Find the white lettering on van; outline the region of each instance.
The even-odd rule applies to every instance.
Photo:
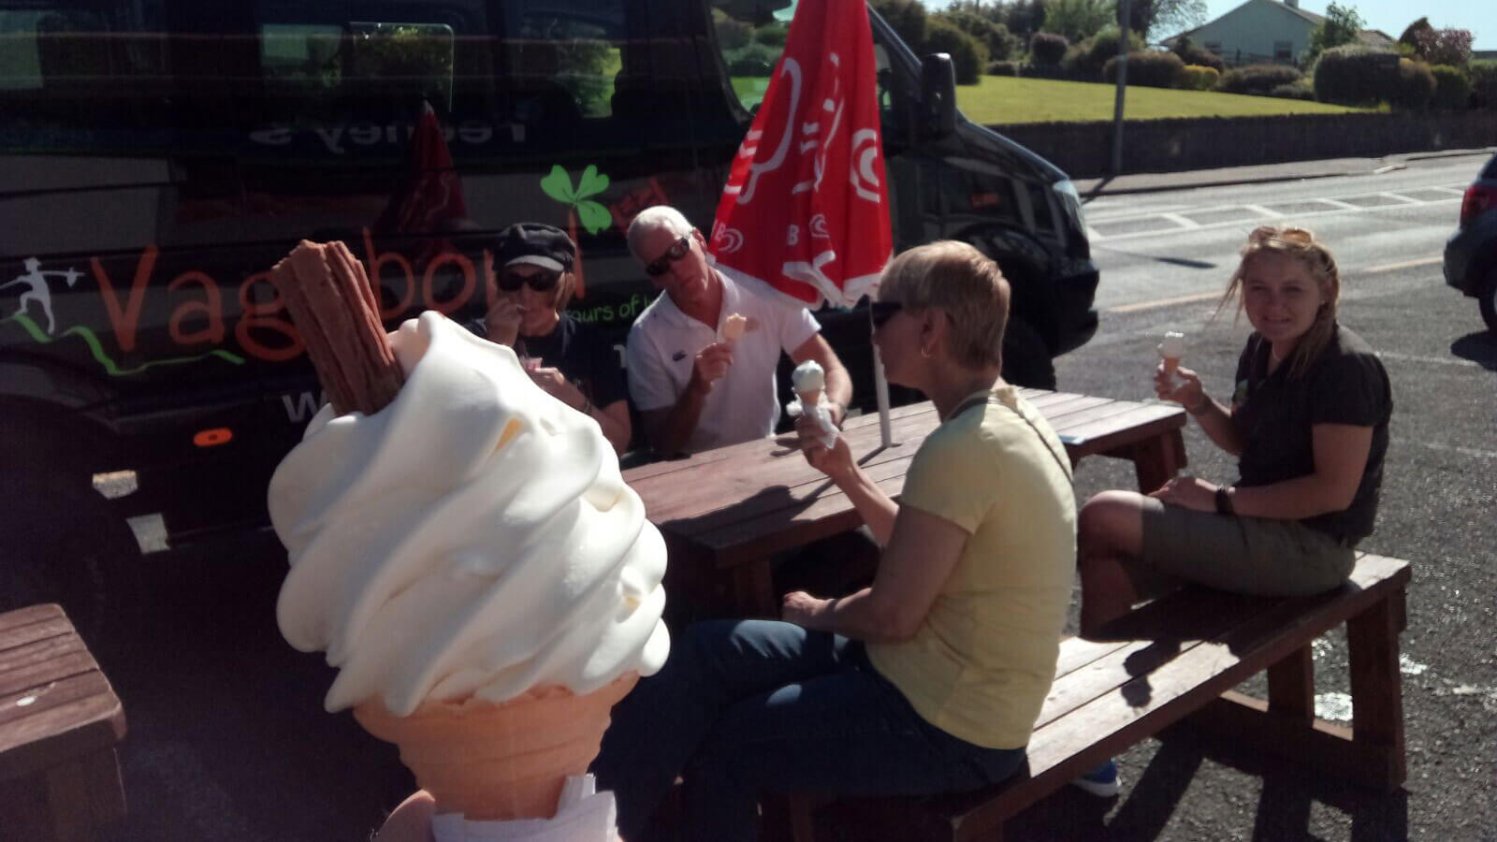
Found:
[[[377,125],[369,123],[351,125],[348,130],[348,136],[351,141],[360,145],[367,146],[381,142],[382,133],[381,128]]]
[[[288,419],[292,423],[301,423],[310,419],[318,410],[321,404],[317,393],[311,391],[282,395],[282,400]]]
[[[252,142],[268,145],[285,145],[291,142],[293,135],[288,127],[279,126],[252,131],[249,137]]]
[[[318,128],[314,130],[318,136],[322,139],[327,149],[334,154],[343,154],[343,150],[340,140],[344,127],[340,126],[335,126],[328,128]]]
[[[457,136],[463,143],[478,145],[488,143],[493,137],[493,129],[490,125],[466,122],[459,126]]]

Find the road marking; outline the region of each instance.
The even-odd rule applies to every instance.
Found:
[[[1278,217],[1280,214],[1263,206],[1254,204],[1248,204],[1241,206],[1247,209],[1266,217]]]
[[[1130,313],[1182,304],[1201,302],[1221,298],[1222,292],[1215,292],[1201,293],[1164,299],[1155,300],[1119,306],[1107,309],[1106,313]]]
[[[1384,191],[1376,195],[1379,195],[1401,201],[1410,205],[1421,205],[1425,203],[1397,193]]]
[[[1183,229],[1197,229],[1201,227],[1200,223],[1179,214],[1173,213],[1162,213],[1158,215],[1162,218],[1175,223]]]
[[[1442,257],[1437,256],[1387,264],[1381,264],[1360,269],[1348,270],[1348,274],[1361,274],[1378,273],[1438,264],[1442,262]]]

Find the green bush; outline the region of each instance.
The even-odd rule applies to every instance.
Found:
[[[987,75],[993,76],[1016,77],[1020,76],[1020,64],[1016,61],[1009,60],[1005,61],[996,61],[990,62],[987,68]]]
[[[1072,46],[1062,61],[1063,66],[1077,77],[1094,81],[1100,79],[1103,68],[1108,60],[1118,56],[1120,36],[1119,30],[1115,27],[1108,27],[1095,36]],[[1141,36],[1130,30],[1129,37],[1129,52],[1143,51],[1146,46]]]
[[[1303,78],[1303,74],[1292,66],[1276,64],[1261,64],[1235,68],[1223,73],[1217,85],[1217,90],[1229,93],[1257,95],[1268,95],[1274,88],[1296,82]]]
[[[1030,57],[1033,64],[1045,66],[1058,66],[1061,62],[1070,46],[1069,41],[1062,35],[1052,33],[1038,32],[1032,37],[1030,43]]]
[[[1007,26],[970,11],[954,10],[946,10],[929,14],[929,20],[945,20],[972,36],[985,46],[990,60],[1006,60],[1016,55],[1022,48],[1022,41],[1011,34]]]
[[[987,63],[987,48],[979,41],[949,22],[933,17],[927,20],[924,53],[948,53],[952,58],[957,84],[966,85],[977,84]]]
[[[1272,97],[1310,101],[1315,101],[1315,92],[1309,79],[1302,79],[1295,82],[1277,86],[1268,93]]]
[[[925,43],[928,22],[926,11],[920,0],[871,0],[870,5],[895,31],[905,43],[918,52],[919,46]]]
[[[1428,65],[1405,58],[1399,58],[1398,81],[1393,95],[1388,101],[1397,108],[1408,110],[1422,110],[1427,108],[1434,96],[1436,88],[1436,80]]]
[[[753,32],[751,26],[744,22],[730,18],[723,17],[714,20],[717,38],[721,49],[727,51],[739,49],[749,44],[752,39]]]
[[[1212,90],[1218,84],[1221,74],[1215,67],[1188,64],[1183,67],[1181,87],[1191,90],[1206,91]]]
[[[1470,62],[1467,69],[1472,88],[1473,106],[1480,108],[1497,109],[1497,60],[1476,60]]]
[[[1141,51],[1129,53],[1126,78],[1127,84],[1147,87],[1166,88],[1178,87],[1183,79],[1185,65],[1178,56],[1169,52]],[[1105,82],[1116,83],[1117,77],[1118,57],[1113,57],[1104,64],[1103,77]]]
[[[1186,36],[1182,35],[1177,39],[1175,45],[1170,49],[1188,66],[1195,65],[1213,68],[1220,74],[1226,70],[1223,59],[1215,53],[1196,45]]]
[[[1468,107],[1472,91],[1472,84],[1465,71],[1457,67],[1446,65],[1436,65],[1429,68],[1437,84],[1431,106],[1437,109],[1463,110]]]
[[[1381,101],[1394,99],[1398,85],[1398,54],[1355,45],[1348,45],[1324,51],[1316,63],[1314,77],[1314,90],[1318,101],[1350,105],[1374,105]]]
[[[724,50],[724,58],[730,75],[742,77],[763,77],[770,76],[779,57],[779,51],[761,44],[749,43],[748,45],[735,50]]]
[[[781,23],[777,23],[756,30],[753,35],[753,39],[756,43],[782,50],[786,44],[788,33],[788,25]]]

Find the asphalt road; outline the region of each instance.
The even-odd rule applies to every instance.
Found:
[[[1021,839],[1497,840],[1497,610],[1490,564],[1497,500],[1497,343],[1485,334],[1474,302],[1443,286],[1437,257],[1459,207],[1459,191],[1483,159],[1469,157],[1410,162],[1405,169],[1296,182],[1100,196],[1087,205],[1097,259],[1103,269],[1102,328],[1092,343],[1057,362],[1060,385],[1067,390],[1135,399],[1149,399],[1155,342],[1166,328],[1191,335],[1187,365],[1202,372],[1209,389],[1225,389],[1248,326],[1229,311],[1210,318],[1247,229],[1263,222],[1292,221],[1318,230],[1335,246],[1345,269],[1342,318],[1381,351],[1394,385],[1396,409],[1378,532],[1364,544],[1367,550],[1415,560],[1408,629],[1403,638],[1410,781],[1403,792],[1386,797],[1318,777],[1235,746],[1206,742],[1184,733],[1145,743],[1121,758],[1126,788],[1116,801],[1065,792],[1022,815],[1012,835]],[[366,736],[347,714],[326,714],[320,701],[332,675],[318,656],[293,652],[276,632],[273,607],[286,560],[273,536],[264,534],[218,547],[146,555],[147,609],[118,637],[91,642],[125,703],[130,733],[120,753],[131,816],[104,837],[114,841],[363,840],[412,785],[392,749]],[[1334,636],[1316,650],[1321,714],[1346,718],[1345,639]],[[1090,459],[1077,470],[1078,496],[1133,484],[1126,464]],[[1232,478],[1232,463],[1193,428],[1186,434],[1192,472],[1211,478]]]

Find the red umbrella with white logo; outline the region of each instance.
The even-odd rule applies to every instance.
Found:
[[[789,28],[785,50],[771,78],[765,97],[734,161],[716,213],[710,244],[718,268],[736,280],[754,278],[807,306],[850,306],[874,290],[893,248],[876,89],[876,64],[867,9],[863,0],[801,0]],[[881,366],[876,364],[880,410],[888,443],[887,394]]]

